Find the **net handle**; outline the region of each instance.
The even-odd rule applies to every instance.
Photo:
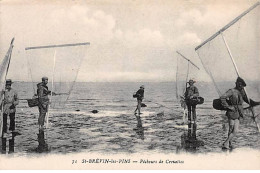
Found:
[[[223,34],[222,32],[221,35],[226,47],[232,62],[234,66],[238,77],[240,77],[237,66],[231,52],[229,47]],[[255,119],[256,118],[253,107],[250,107],[249,109],[251,112],[253,116],[253,119],[257,127],[259,134],[260,132],[259,126]],[[251,105],[250,102],[250,98],[249,98],[245,87],[244,89],[246,96],[246,97],[248,101],[249,105]]]
[[[50,98],[50,104],[48,105],[48,109],[46,119],[46,128],[50,127],[49,126],[49,110],[52,99],[54,87],[54,75],[56,63],[56,50],[55,50],[54,54],[53,67],[52,75],[52,79],[51,83],[52,81],[52,86]]]

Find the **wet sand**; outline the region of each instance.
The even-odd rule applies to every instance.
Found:
[[[94,97],[84,96],[90,99],[80,98],[75,92],[73,98],[67,103],[66,108],[61,110],[53,109],[50,112],[50,119],[49,128],[39,132],[37,123],[38,113],[37,108],[28,108],[26,101],[21,101],[18,107],[16,117],[16,129],[22,134],[0,140],[2,154],[10,154],[20,156],[31,156],[47,154],[91,153],[113,154],[150,153],[162,153],[166,154],[173,153],[185,153],[202,154],[223,152],[221,146],[227,135],[228,128],[227,119],[223,112],[217,111],[211,108],[211,102],[207,101],[202,105],[197,106],[197,111],[198,117],[196,126],[182,127],[177,125],[182,122],[182,113],[178,103],[171,100],[171,96],[167,96],[165,100],[156,99],[151,102],[143,100],[147,107],[142,109],[143,114],[139,117],[133,114],[136,103],[135,99],[123,97],[113,98],[109,99],[105,96],[99,99]],[[255,125],[248,115],[241,122],[240,130],[233,142],[234,150],[239,149],[248,148],[260,150],[260,135],[257,131]],[[157,101],[166,106],[171,108],[171,110],[153,103]],[[98,113],[94,114],[90,110],[98,110]]]

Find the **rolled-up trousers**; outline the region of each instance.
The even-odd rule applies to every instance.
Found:
[[[39,106],[39,113],[38,124],[40,125],[44,125],[45,117],[48,110],[49,109],[44,108],[41,106]]]
[[[188,120],[191,121],[191,113],[194,121],[196,120],[196,105],[192,105],[189,103],[187,103],[188,113]]]

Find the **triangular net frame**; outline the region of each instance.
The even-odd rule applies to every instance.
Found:
[[[247,97],[257,101],[259,101],[260,95],[260,34],[260,2],[258,2],[252,6],[237,17],[200,45],[195,48],[196,51],[202,63],[204,68],[212,80],[213,83],[219,96],[223,94],[229,89],[235,87],[235,82],[238,76],[244,79],[247,84],[245,90]],[[260,106],[257,106],[253,108],[247,109],[246,113],[252,115],[253,119],[259,131],[259,126],[257,122],[259,118]]]
[[[87,47],[90,43],[74,43],[76,44],[55,45],[31,47],[26,48],[26,53],[28,65],[28,74],[31,79],[32,83],[32,95],[37,94],[37,84],[41,82],[41,77],[48,77],[49,80],[48,87],[52,92],[50,97],[51,103],[50,107],[54,109],[60,109],[64,108],[68,101],[71,95],[72,90],[75,84],[79,70],[80,70],[80,66],[87,52]]]
[[[184,99],[184,95],[186,91],[186,88],[189,86],[187,82],[191,79],[195,81],[196,81],[198,72],[199,69],[197,65],[196,65],[188,58],[178,51],[177,52],[177,56],[176,73],[176,97],[182,108],[186,109],[185,101]]]
[[[224,94],[227,90],[235,86],[235,82],[238,76],[242,77],[246,81],[247,85],[248,97],[258,99],[260,91],[260,46],[260,6],[258,2],[255,7],[247,13],[241,18],[230,25],[228,28],[221,30],[215,34],[215,37],[204,43],[196,48],[196,52],[197,52],[202,63],[204,68],[211,78],[218,93],[220,95]],[[232,56],[234,61],[232,61],[231,56]]]

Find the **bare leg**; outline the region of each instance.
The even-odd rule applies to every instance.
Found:
[[[238,131],[239,125],[239,121],[240,120],[236,119],[235,120],[229,119],[229,129],[228,136],[225,142],[223,143],[223,147],[228,148],[229,148],[229,144],[230,144],[233,138],[236,134]]]
[[[136,115],[136,112],[138,109],[138,104],[134,112]]]
[[[141,112],[140,113],[141,107],[141,102],[143,101],[139,100],[138,101],[138,106],[137,104],[138,112],[139,116]]]
[[[139,101],[137,99],[137,105],[135,111],[134,111],[136,115],[136,111],[138,110]]]

